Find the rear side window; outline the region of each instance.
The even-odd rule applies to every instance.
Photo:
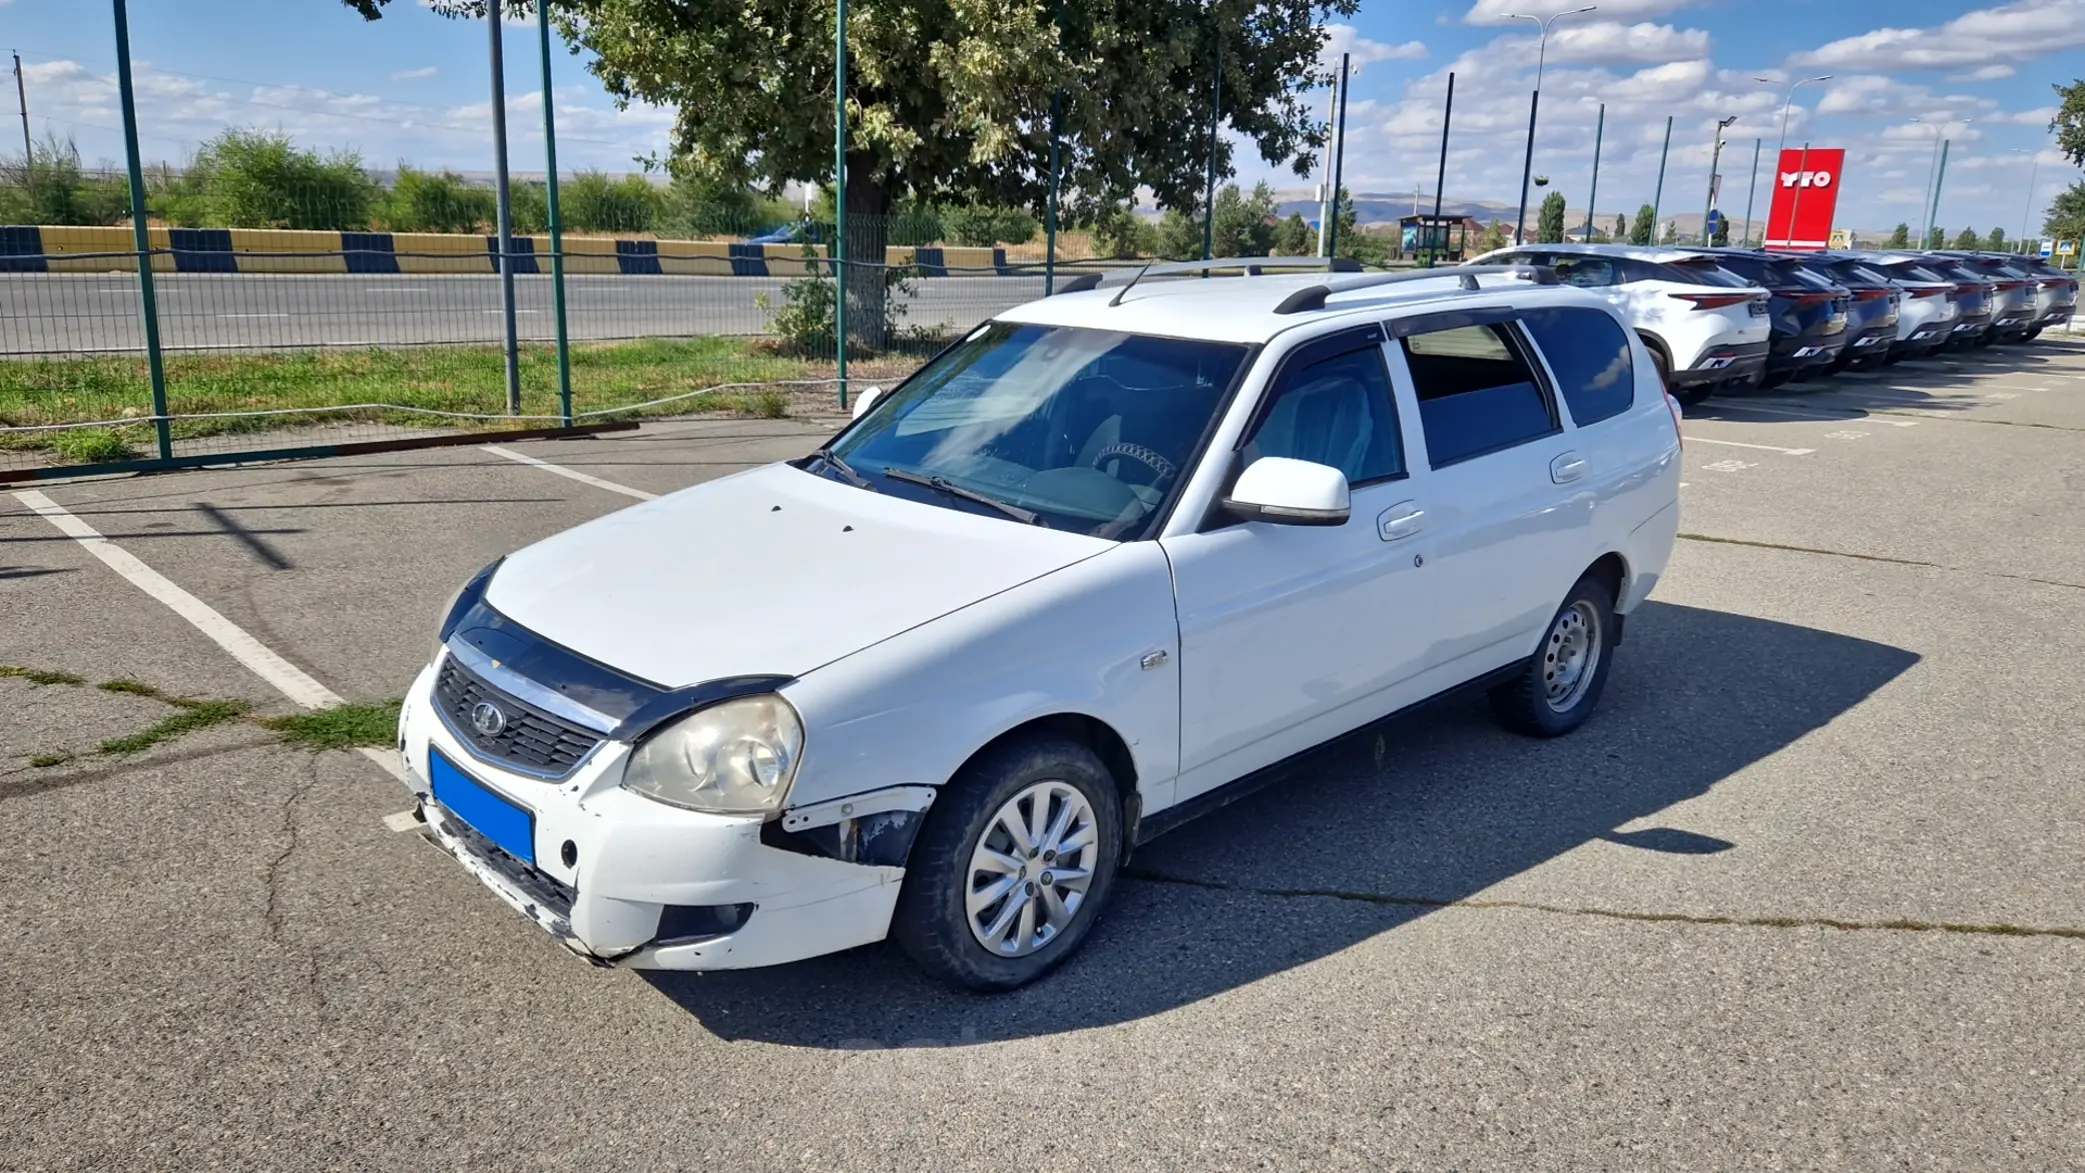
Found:
[[[1548,362],[1574,423],[1581,428],[1626,412],[1633,405],[1635,382],[1631,350],[1624,330],[1610,315],[1585,307],[1553,307],[1524,311],[1521,320]]]
[[[1438,468],[1511,447],[1556,431],[1558,426],[1551,404],[1506,326],[1487,323],[1413,335],[1400,340],[1419,400],[1421,426],[1431,467]]]
[[[1609,259],[1595,256],[1561,256],[1554,259],[1551,263],[1561,283],[1584,288],[1603,288],[1617,284],[1617,277],[1614,264]]]
[[[1750,284],[1745,278],[1724,268],[1713,261],[1704,259],[1673,262],[1665,266],[1665,279],[1687,283],[1723,287],[1745,287]]]

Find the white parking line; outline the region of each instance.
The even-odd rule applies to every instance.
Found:
[[[343,698],[270,649],[214,609],[110,541],[92,527],[37,490],[18,491],[13,495],[132,584],[175,612],[242,664],[294,703],[306,709],[320,709],[344,704]],[[405,781],[401,767],[384,751],[365,747],[360,752],[400,781]]]
[[[221,319],[287,319],[290,315],[286,313],[239,313],[237,314],[222,314],[216,315]]]
[[[593,476],[557,465],[496,445],[484,445],[483,450],[522,464],[530,465],[569,479],[641,500],[655,500],[658,495]]]
[[[1691,442],[1769,451],[1795,456],[1801,456],[1814,453],[1815,449],[1805,448],[1790,448],[1768,445],[1711,439],[1690,435],[1685,438]]]

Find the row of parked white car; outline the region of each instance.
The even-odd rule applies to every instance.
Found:
[[[785,963],[893,938],[929,973],[966,989],[1005,990],[1048,973],[1086,939],[1132,849],[1281,776],[1298,755],[1455,691],[1475,691],[1513,732],[1548,738],[1576,729],[1598,705],[1629,618],[1656,587],[1676,543],[1681,469],[1680,409],[1664,388],[1670,344],[1691,369],[1719,346],[1765,362],[1767,294],[1688,254],[1585,254],[1541,266],[1446,268],[1402,274],[1300,271],[1323,262],[1252,258],[1087,277],[979,326],[891,391],[861,395],[854,420],[808,454],[632,506],[510,554],[466,583],[440,623],[436,656],[407,691],[397,745],[429,837],[510,906],[571,950],[598,964],[705,971]],[[1662,276],[1677,311],[1743,326],[1741,338],[1650,329],[1664,318],[1615,308],[1609,278],[1638,263],[1700,277]],[[1321,769],[1285,784],[1322,785]]]
[[[1979,252],[1774,252],[1729,248],[1690,248],[1555,244],[1508,248],[1472,259],[1471,265],[1534,264],[1552,268],[1563,283],[1600,292],[1643,338],[1674,396],[1689,406],[1717,393],[1814,377],[1858,365],[1877,365],[1954,349],[2024,341],[2071,320],[2079,283],[2077,277],[2035,257]]]

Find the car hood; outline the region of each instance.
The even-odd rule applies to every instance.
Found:
[[[778,463],[691,488],[605,516],[525,548],[503,561],[485,595],[491,606],[528,630],[585,656],[668,688],[747,673],[796,676],[940,616],[1111,548],[1116,543],[877,494]]]

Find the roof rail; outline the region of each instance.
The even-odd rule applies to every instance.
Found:
[[[1293,292],[1275,307],[1274,313],[1284,315],[1323,309],[1330,294],[1372,287],[1425,280],[1457,279],[1464,291],[1477,291],[1480,287],[1477,277],[1484,275],[1513,276],[1527,279],[1542,285],[1558,284],[1555,270],[1549,266],[1515,264],[1511,265],[1470,265],[1389,273],[1365,273],[1331,280]]]
[[[1270,270],[1289,270],[1326,269],[1332,272],[1358,273],[1362,271],[1359,263],[1349,258],[1295,257],[1244,257],[1181,262],[1154,262],[1143,267],[1120,289],[1109,303],[1111,308],[1120,304],[1124,295],[1147,275],[1167,276],[1191,273],[1242,269],[1246,276],[1259,276]]]

